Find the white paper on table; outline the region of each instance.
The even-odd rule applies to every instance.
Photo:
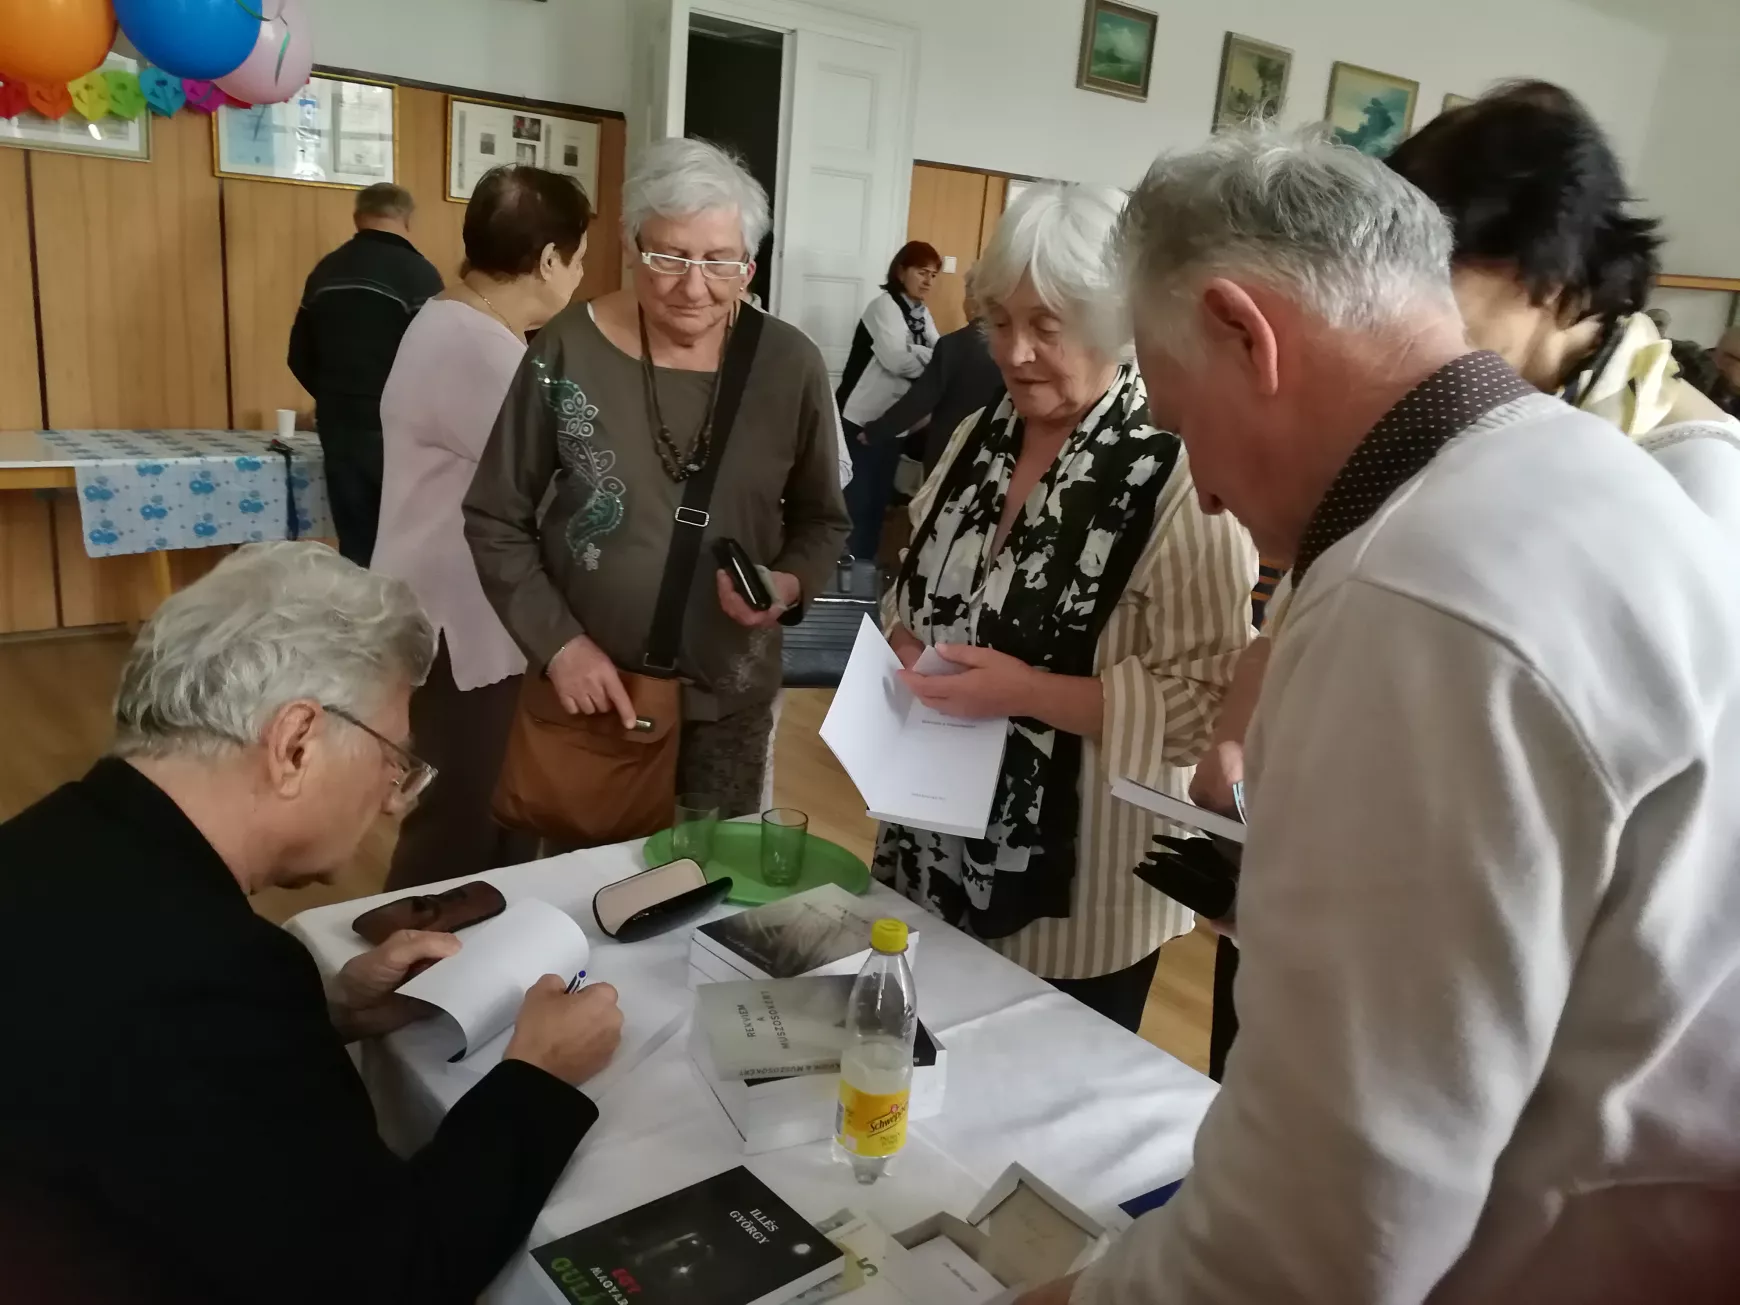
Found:
[[[913,1248],[910,1253],[913,1260],[931,1272],[932,1276],[948,1294],[944,1299],[951,1305],[964,1305],[968,1302],[989,1302],[1006,1294],[1007,1288],[965,1250],[946,1236],[939,1235]]]
[[[590,948],[586,935],[574,920],[551,904],[529,898],[513,904],[501,914],[458,934],[462,947],[457,954],[439,961],[400,987],[399,993],[434,1005],[456,1025],[461,1039],[455,1061],[481,1049],[512,1025],[527,990],[544,975],[553,973],[570,979],[586,969]]]
[[[819,733],[858,789],[872,818],[972,838],[984,837],[1001,768],[1008,726],[1008,717],[971,720],[948,716],[925,706],[899,681],[900,660],[873,622],[866,616],[861,622],[847,667]],[[962,670],[927,648],[927,656],[954,673]]]

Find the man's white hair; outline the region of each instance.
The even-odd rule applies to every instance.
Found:
[[[754,258],[771,224],[767,193],[735,154],[708,141],[669,137],[645,148],[624,182],[622,223],[625,240],[635,246],[644,223],[651,217],[684,218],[712,210],[736,210],[741,224],[746,258]]]
[[[1091,348],[1110,359],[1123,353],[1130,337],[1125,298],[1104,253],[1126,201],[1125,193],[1114,188],[1079,184],[1039,183],[1030,185],[1000,219],[992,238],[972,270],[969,286],[982,311],[1004,302],[1027,276],[1042,302]]]
[[[305,699],[367,717],[397,683],[421,684],[436,650],[433,629],[406,583],[363,570],[322,544],[305,541],[245,545],[190,587],[166,599],[141,632],[124,667],[115,705],[117,736],[113,751],[119,756],[212,755],[257,742],[273,715],[288,702]]]
[[[1449,279],[1452,231],[1436,204],[1381,162],[1328,139],[1320,127],[1291,132],[1249,127],[1223,132],[1192,151],[1160,156],[1135,191],[1119,224],[1115,249],[1143,336],[1181,358],[1197,352],[1196,307],[1203,281],[1218,276],[1259,282],[1291,296],[1334,328],[1376,330],[1428,309],[1456,312]]]

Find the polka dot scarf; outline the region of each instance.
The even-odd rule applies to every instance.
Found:
[[[1539,392],[1520,377],[1502,358],[1491,352],[1471,352],[1449,362],[1402,398],[1371,430],[1343,466],[1311,518],[1302,538],[1293,575],[1295,590],[1314,561],[1331,546],[1369,521],[1395,491],[1426,467],[1447,442],[1498,407]]]

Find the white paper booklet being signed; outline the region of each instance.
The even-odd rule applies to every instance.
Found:
[[[899,679],[900,660],[874,623],[866,616],[860,626],[849,661],[820,734],[858,789],[873,819],[972,838],[985,836],[1002,762],[1008,726],[1007,716],[974,720],[949,716],[923,705]],[[962,669],[928,648],[914,669],[925,674],[958,673]]]

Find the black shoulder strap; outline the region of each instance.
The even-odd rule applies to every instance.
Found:
[[[712,447],[707,464],[685,481],[682,502],[675,514],[675,522],[643,660],[643,667],[651,675],[669,675],[675,670],[687,604],[710,515],[708,509],[763,327],[764,314],[746,304],[740,306],[721,366],[712,430]]]

